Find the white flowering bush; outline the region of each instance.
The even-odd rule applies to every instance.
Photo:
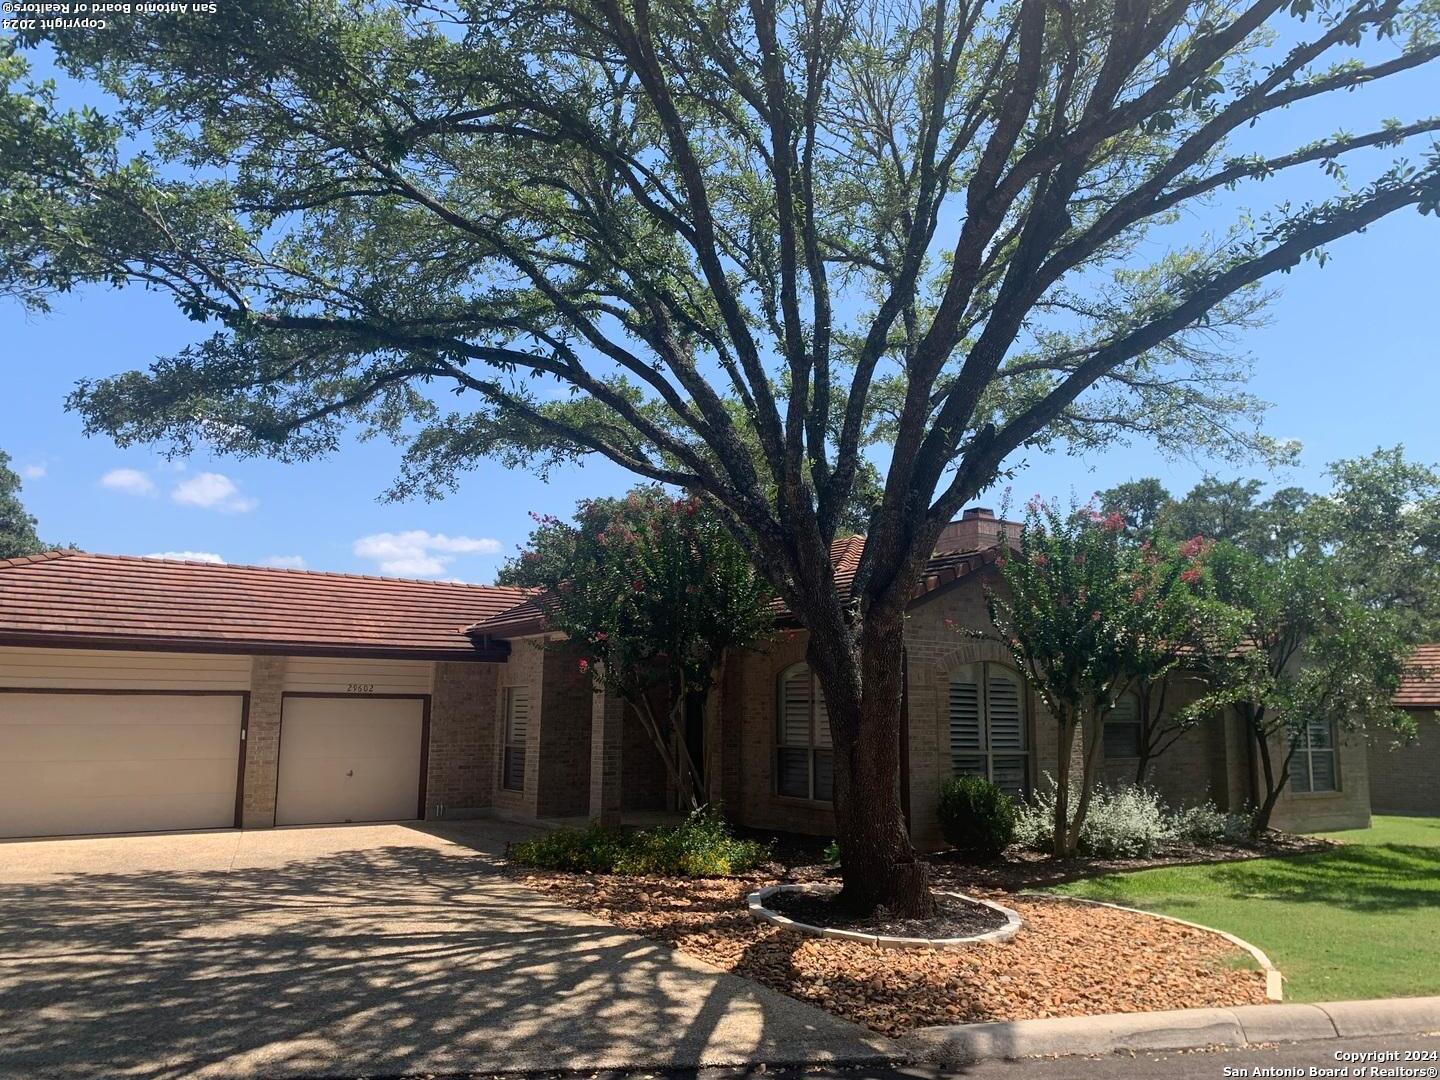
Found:
[[[1136,786],[1100,787],[1093,793],[1088,814],[1080,832],[1077,853],[1098,858],[1143,858],[1174,844],[1243,843],[1248,838],[1249,819],[1244,815],[1222,812],[1209,803],[1177,810],[1168,807],[1155,791]],[[1047,774],[1048,787],[1037,791],[1017,805],[1015,842],[1029,850],[1052,851],[1056,784]],[[1071,806],[1078,802],[1078,791],[1071,793]]]

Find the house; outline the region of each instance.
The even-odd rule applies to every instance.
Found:
[[[1407,741],[1379,734],[1372,738],[1369,749],[1368,764],[1371,780],[1371,802],[1374,813],[1420,816],[1440,816],[1440,787],[1434,782],[1440,765],[1440,654],[1440,643],[1418,646],[1413,658],[1415,672],[1405,679],[1396,698],[1396,704],[1410,713],[1416,724],[1415,737]]]
[[[611,696],[596,691],[525,591],[508,588],[62,552],[0,562],[0,837],[472,817],[617,820],[626,813],[664,808],[671,796],[659,757],[635,719]],[[925,849],[941,845],[936,809],[941,783],[956,772],[979,773],[1018,795],[1056,767],[1056,733],[999,644],[957,632],[988,627],[984,591],[998,584],[997,554],[1017,526],[972,509],[948,528],[912,595],[907,621],[902,790],[914,841]],[[699,738],[706,790],[736,823],[757,828],[831,835],[831,757],[822,696],[805,664],[803,630],[729,657]],[[1294,829],[1359,827],[1370,819],[1365,745],[1317,729],[1299,757],[1305,771],[1277,808],[1275,824]],[[1242,806],[1251,791],[1249,751],[1234,720],[1222,718],[1190,734],[1155,766],[1154,782],[1173,801]],[[1107,772],[1124,776],[1133,739],[1123,706],[1106,736]],[[837,542],[831,554],[842,588],[855,574],[864,540],[853,536]]]

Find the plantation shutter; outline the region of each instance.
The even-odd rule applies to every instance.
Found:
[[[799,665],[783,678],[782,687],[778,742],[782,745],[805,747],[810,745],[812,690],[812,676],[807,666]]]
[[[987,764],[981,707],[981,687],[978,668],[972,667],[951,679],[949,690],[949,739],[953,773],[964,775],[987,775]]]
[[[504,788],[517,791],[523,790],[530,704],[528,686],[508,687],[505,692],[505,722],[502,770],[502,783]]]
[[[825,701],[823,691],[816,680],[813,684],[813,692],[815,705],[814,716],[814,746],[828,749],[832,746],[827,707]]]
[[[960,753],[984,750],[984,745],[980,706],[980,684],[973,674],[967,673],[951,680],[949,695],[949,730],[952,755]]]
[[[992,751],[1006,751],[1023,750],[1025,746],[1025,728],[1022,703],[1022,689],[1017,678],[1000,668],[990,668],[987,683],[987,716],[989,731],[989,746]]]

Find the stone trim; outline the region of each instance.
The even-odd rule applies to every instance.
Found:
[[[939,950],[963,948],[979,943],[1000,943],[1010,940],[1017,934],[1023,923],[1017,912],[994,902],[951,891],[937,891],[937,895],[949,896],[992,909],[1004,915],[1007,921],[1005,926],[982,934],[948,938],[923,938],[868,934],[864,932],[820,927],[793,920],[765,906],[764,901],[777,893],[786,892],[824,893],[834,891],[834,886],[822,884],[781,884],[767,887],[750,894],[746,898],[747,909],[752,919],[770,923],[778,927],[808,935],[877,946],[881,948]]]

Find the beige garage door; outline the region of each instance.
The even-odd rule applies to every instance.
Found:
[[[234,827],[244,698],[238,695],[101,694],[0,692],[0,837],[42,836]]]
[[[276,820],[279,825],[408,820],[418,817],[425,701],[420,698],[359,698],[286,695],[283,706]]]

